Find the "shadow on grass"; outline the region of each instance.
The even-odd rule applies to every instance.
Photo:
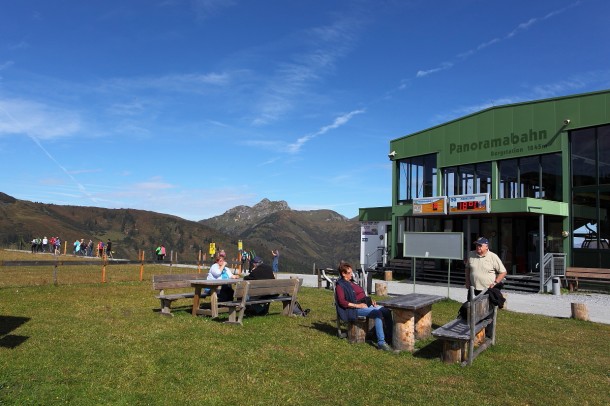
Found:
[[[23,317],[7,316],[0,316],[0,336],[2,336],[0,339],[0,347],[9,348],[15,348],[27,340],[30,337],[10,334],[10,333],[18,328],[22,325],[30,320],[30,318]]]
[[[326,334],[337,337],[337,328],[335,323],[331,324],[326,323],[322,322],[313,322],[310,328],[314,329]]]

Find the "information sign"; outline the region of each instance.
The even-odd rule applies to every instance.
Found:
[[[490,203],[489,194],[485,193],[486,194],[475,194],[452,196],[449,197],[449,213],[452,214],[490,213]]]
[[[443,196],[438,196],[440,197],[422,198],[413,199],[413,215],[443,215],[447,214],[447,197]]]

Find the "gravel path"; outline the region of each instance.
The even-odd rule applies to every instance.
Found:
[[[536,314],[553,317],[566,318],[571,317],[571,303],[586,303],[590,320],[597,323],[610,324],[610,295],[589,293],[574,293],[558,295],[514,292],[505,290],[506,304],[506,310],[522,313]],[[388,282],[388,295],[400,295],[414,292],[447,296],[454,300],[461,302],[466,300],[466,289],[462,287],[449,287],[441,285],[418,284],[414,287],[412,283],[392,281]],[[286,274],[280,273],[279,278],[287,278],[291,276],[297,276],[304,279],[304,286],[317,287],[317,276],[305,274]]]

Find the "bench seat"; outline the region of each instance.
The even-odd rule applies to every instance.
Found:
[[[207,279],[207,273],[198,273],[196,274],[179,274],[157,275],[153,275],[152,280],[153,290],[157,290],[160,292],[155,297],[160,300],[161,308],[160,315],[173,316],[171,312],[171,307],[174,301],[182,299],[192,299],[194,296],[194,288],[192,288],[190,281],[198,279]],[[175,290],[176,289],[188,289],[188,291],[167,293],[165,292],[169,289]]]
[[[497,314],[497,306],[493,306],[489,300],[489,296],[485,290],[475,297],[473,287],[470,287],[469,296],[471,299],[466,303],[467,311],[467,319],[465,320],[459,317],[434,330],[431,334],[443,342],[443,348],[441,357],[445,363],[461,362],[461,366],[471,365],[474,359],[482,352],[489,347],[495,344],[495,330]]]

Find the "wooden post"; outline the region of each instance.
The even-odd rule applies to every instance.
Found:
[[[57,274],[58,272],[58,262],[56,259],[54,267],[53,276],[54,285],[57,286],[58,284]]]
[[[141,261],[140,272],[140,281],[144,280],[143,279],[144,265],[144,250],[141,250],[141,252],[139,252],[139,260]]]
[[[389,271],[385,271],[384,274],[384,280],[387,281],[392,281],[392,272],[391,270]]]
[[[201,273],[201,264],[202,252],[203,251],[199,250],[198,259],[198,273]]]
[[[102,259],[102,283],[106,283],[106,271],[107,259],[106,254],[103,254]]]
[[[582,320],[589,321],[589,317],[587,305],[583,303],[571,303],[571,310],[572,318],[579,320]]]
[[[378,283],[375,283],[375,291],[376,295],[381,296],[387,296],[387,283],[380,282],[376,282]]]

